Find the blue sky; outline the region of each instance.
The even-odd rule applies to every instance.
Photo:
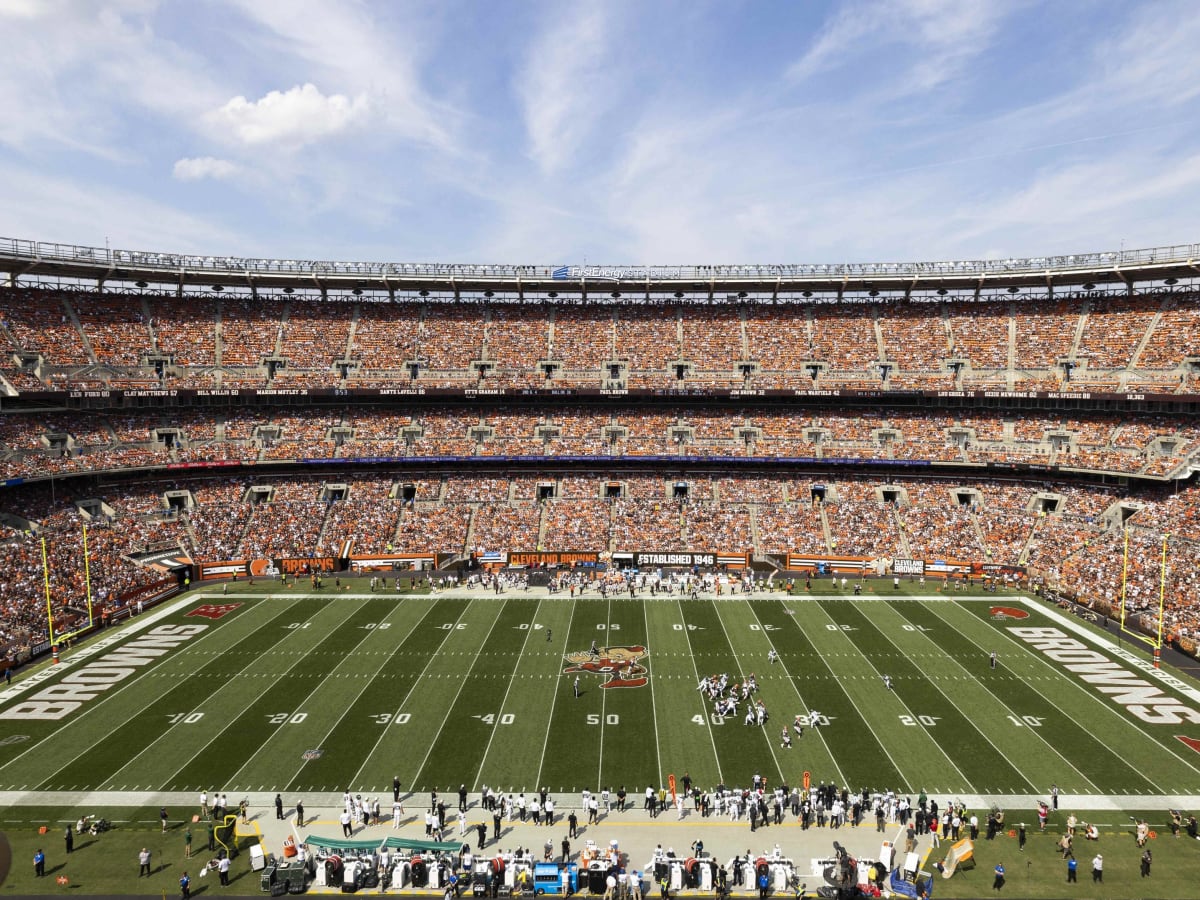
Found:
[[[303,0],[0,0],[0,135],[0,235],[135,249],[298,258],[534,264],[775,263],[959,259],[1142,247],[1200,241],[1200,4],[1184,2],[869,0],[862,2],[338,2]]]

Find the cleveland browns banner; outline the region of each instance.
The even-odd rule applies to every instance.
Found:
[[[283,575],[305,576],[316,573],[325,573],[345,570],[345,561],[329,557],[301,557],[299,558],[262,558],[213,562],[201,562],[196,565],[196,579],[201,580],[209,580],[227,578],[248,578],[252,577],[273,578]]]
[[[546,567],[584,565],[597,565],[600,560],[600,554],[596,552],[544,552],[540,551],[532,552],[519,551],[508,553],[508,566]]]

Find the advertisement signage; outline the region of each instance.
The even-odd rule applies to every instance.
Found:
[[[897,558],[893,560],[893,573],[896,575],[925,575],[925,565],[924,560],[901,558]]]

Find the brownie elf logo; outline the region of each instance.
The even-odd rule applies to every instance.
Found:
[[[642,687],[648,683],[648,669],[639,662],[647,655],[645,646],[614,646],[598,648],[597,652],[579,651],[566,654],[564,658],[569,664],[563,670],[564,674],[571,675],[585,674],[602,676],[606,679],[601,685],[603,689]]]

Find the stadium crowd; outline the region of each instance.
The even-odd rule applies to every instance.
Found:
[[[435,404],[406,410],[343,407],[308,409],[281,407],[214,411],[210,416],[197,410],[52,413],[13,412],[0,420],[0,476],[11,478],[220,459],[269,460],[507,456],[595,456],[632,458],[647,456],[851,459],[986,464],[1026,462],[1046,467],[1165,477],[1182,471],[1200,449],[1200,426],[1185,416],[1134,417],[1100,413],[1077,417],[1029,413],[1014,421],[1006,416],[866,408],[842,413],[813,410],[798,414],[754,409],[714,410],[619,407],[604,413],[571,407],[541,411],[497,404],[465,409]]]
[[[354,553],[526,550],[611,552],[708,550],[751,555],[795,553],[874,560],[913,556],[1023,566],[1050,585],[1070,585],[1081,598],[1115,604],[1124,596],[1130,612],[1155,611],[1162,586],[1169,625],[1185,637],[1196,633],[1200,617],[1191,599],[1200,585],[1200,490],[1159,487],[1132,493],[1067,484],[832,477],[818,484],[790,477],[676,477],[623,473],[553,477],[364,475],[315,476],[259,475],[173,477],[161,472],[150,480],[95,486],[68,482],[7,488],[5,516],[0,525],[14,574],[2,588],[7,641],[36,641],[44,611],[40,538],[46,537],[53,596],[65,621],[85,609],[88,586],[83,583],[82,525],[88,524],[91,594],[114,598],[126,589],[163,577],[158,569],[137,564],[138,553],[172,547],[194,561],[332,555],[347,547]],[[1166,534],[1171,564],[1165,586],[1160,584],[1161,541]],[[1125,528],[1130,536],[1129,564],[1124,565]]]
[[[92,595],[112,598],[162,575],[141,556],[166,547],[194,560],[432,551],[458,554],[499,550],[685,551],[889,559],[914,556],[1016,566],[1088,599],[1150,612],[1157,600],[1162,536],[1173,559],[1165,591],[1170,626],[1182,635],[1195,635],[1200,493],[1185,479],[1200,452],[1200,426],[1188,415],[968,408],[781,407],[751,403],[704,404],[429,402],[373,406],[340,404],[55,410],[11,408],[0,417],[0,480],[54,479],[5,487],[0,529],[14,572],[1,589],[3,641],[27,645],[43,637],[40,543],[46,537],[55,619],[67,624],[83,614],[89,586],[82,582],[82,525],[88,524]],[[1043,298],[923,296],[903,304],[850,296],[835,303],[796,296],[701,305],[654,293],[643,303],[463,302],[448,294],[391,298],[164,294],[123,288],[100,290],[0,287],[0,392],[10,397],[43,389],[423,386],[875,389],[1196,390],[1200,299],[1187,291]],[[696,466],[741,457],[891,462],[898,478],[849,477],[833,467],[825,478],[696,472]],[[596,457],[588,469],[527,475],[477,474],[421,464],[426,457],[501,457]],[[416,464],[402,472],[330,466],[307,478],[287,471],[296,460],[396,459]],[[252,462],[256,474],[200,475],[183,464]],[[1069,479],[1075,471],[1130,477],[1126,486],[1087,486]],[[637,464],[645,456],[678,457],[678,474],[648,474]],[[1019,481],[996,480],[1013,463],[1036,466]],[[971,466],[951,471],[905,464]]]
[[[711,305],[686,304],[671,296],[650,295],[649,304],[619,303],[594,309],[563,302],[470,302],[442,296],[391,298],[221,295],[172,296],[143,291],[106,291],[0,288],[0,339],[27,361],[6,380],[13,389],[104,387],[376,387],[415,381],[428,386],[472,387],[482,380],[496,387],[579,386],[766,388],[888,387],[897,390],[984,387],[1017,390],[1187,390],[1194,387],[1196,350],[1187,336],[1196,333],[1198,299],[1189,292],[1055,298],[990,296],[974,300],[936,296],[900,305],[860,296],[832,303],[798,297]]]

